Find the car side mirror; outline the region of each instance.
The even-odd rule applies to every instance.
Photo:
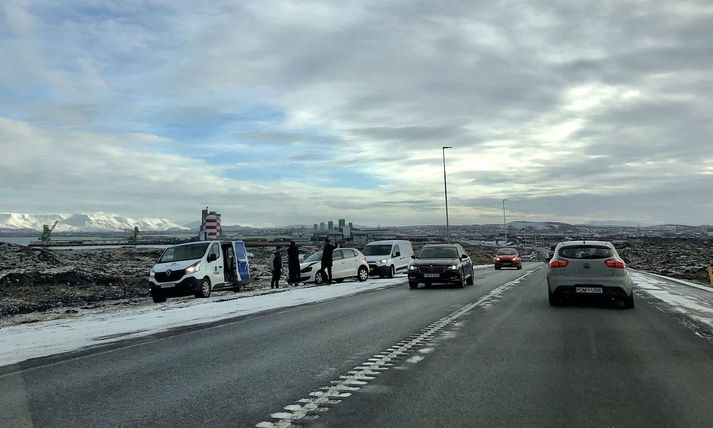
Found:
[[[412,260],[413,259],[416,259],[417,258],[415,254],[411,255]]]
[[[464,260],[468,258],[468,255],[467,254],[463,254],[462,256],[461,254],[461,259]]]
[[[209,263],[217,260],[217,255],[213,253],[208,255],[207,260]]]

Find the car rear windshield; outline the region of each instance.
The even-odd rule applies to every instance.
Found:
[[[202,258],[206,251],[210,243],[198,243],[196,244],[185,245],[168,248],[164,253],[159,261],[159,263],[175,262]]]
[[[560,248],[558,255],[564,258],[573,259],[601,259],[613,257],[613,250],[610,248],[605,246],[589,245],[579,245],[575,246],[565,246]]]
[[[367,245],[362,253],[366,256],[370,256],[389,255],[391,254],[392,245]]]
[[[497,250],[496,256],[497,255],[516,255],[518,254],[516,250],[514,249],[508,248],[506,248]]]
[[[427,258],[425,259],[434,258],[447,258],[452,259],[457,258],[457,250],[453,247],[424,247],[419,254],[419,258]]]

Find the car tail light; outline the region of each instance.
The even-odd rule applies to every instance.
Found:
[[[563,259],[554,259],[550,261],[550,267],[553,268],[563,268],[568,266],[568,261]]]
[[[614,258],[610,258],[612,259],[608,259],[604,262],[606,266],[610,268],[623,269],[625,268],[625,263],[621,260]]]

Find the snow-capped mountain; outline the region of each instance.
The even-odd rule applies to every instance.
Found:
[[[34,214],[0,213],[0,229],[23,230],[32,230],[41,231],[44,224],[50,225],[58,221],[55,232],[120,232],[126,229],[133,229],[136,225],[142,231],[172,231],[187,230],[189,229],[169,220],[160,218],[141,218],[135,219],[111,214],[101,213],[77,214]]]

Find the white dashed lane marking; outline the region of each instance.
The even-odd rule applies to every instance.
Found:
[[[283,411],[270,414],[270,418],[275,421],[264,421],[257,424],[257,428],[285,428],[293,426],[293,422],[305,421],[317,419],[320,413],[328,411],[330,407],[337,405],[367,385],[380,374],[392,368],[399,359],[412,354],[415,348],[419,353],[408,358],[406,362],[414,364],[424,359],[435,348],[423,346],[434,343],[435,335],[440,332],[440,338],[451,338],[456,336],[454,332],[442,332],[443,328],[463,325],[457,321],[475,308],[490,305],[499,299],[502,294],[517,285],[525,278],[541,268],[537,268],[520,277],[496,288],[476,301],[461,307],[450,314],[436,321],[425,328],[368,359],[324,386],[291,404],[283,407]]]

